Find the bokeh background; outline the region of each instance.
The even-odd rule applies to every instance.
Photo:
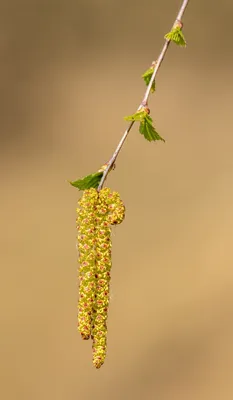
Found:
[[[145,87],[140,76],[158,56],[163,44],[163,36],[171,27],[181,3],[177,0],[137,2],[130,0],[20,0],[1,0],[0,5],[0,134],[1,213],[0,350],[1,399],[8,400],[144,399],[173,400],[233,400],[233,200],[232,67],[233,2],[191,1],[184,16],[184,31],[188,44],[186,49],[171,46],[158,75],[156,93],[150,100],[151,114],[158,130],[167,143],[147,143],[134,127],[118,159],[116,168],[108,179],[108,186],[120,192],[127,209],[126,219],[122,225],[113,229],[113,260],[107,358],[104,366],[97,372],[92,365],[91,342],[82,342],[76,330],[77,297],[77,268],[75,212],[80,193],[66,182],[97,170],[111,156],[126,126],[123,117],[134,112],[142,99]]]

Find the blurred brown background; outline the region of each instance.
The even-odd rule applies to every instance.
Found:
[[[157,78],[157,93],[151,98],[150,105],[157,129],[166,140],[166,144],[146,142],[134,127],[107,183],[113,189],[119,191],[127,209],[125,222],[113,230],[112,298],[109,317],[108,353],[105,365],[97,372],[92,365],[91,343],[82,341],[76,330],[77,278],[75,212],[79,192],[67,184],[66,179],[76,179],[97,169],[109,158],[126,126],[123,116],[134,112],[146,89],[140,76],[158,55],[163,43],[163,35],[169,31],[181,3],[177,0],[137,2],[130,0],[82,0],[1,0],[0,5],[0,44],[1,234],[1,288],[0,338],[1,364],[1,399],[8,400],[144,399],[169,400],[233,400],[233,201],[232,66],[233,2],[191,1],[184,17],[184,31],[188,44],[186,50],[171,45]]]

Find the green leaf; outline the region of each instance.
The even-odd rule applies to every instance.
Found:
[[[80,190],[84,190],[92,188],[96,188],[97,189],[101,179],[103,175],[103,172],[99,172],[92,174],[84,177],[84,178],[81,179],[76,181],[70,181],[69,183]]]
[[[173,41],[175,43],[180,46],[186,46],[186,41],[184,37],[183,33],[180,26],[175,26],[170,32],[165,35],[165,39]]]
[[[144,80],[146,84],[146,86],[148,86],[150,82],[152,75],[153,75],[154,67],[150,67],[142,76],[142,77]],[[152,84],[151,90],[152,94],[155,90],[155,79]]]
[[[124,117],[125,120],[128,121],[140,121],[140,122],[144,120],[146,115],[147,115],[147,111],[146,113],[145,109],[143,109],[136,112],[136,113],[129,116]]]
[[[140,133],[144,135],[145,139],[149,140],[147,141],[152,141],[161,140],[165,142],[165,141],[158,133],[153,126],[153,122],[151,117],[148,115],[149,109],[148,109],[144,107],[140,110],[135,113],[135,114],[125,117],[124,119],[128,121],[136,121],[140,122],[139,131]]]
[[[165,141],[158,133],[153,126],[153,121],[151,117],[147,114],[144,119],[140,124],[139,131],[144,136],[146,140],[151,141],[161,140],[165,142]]]

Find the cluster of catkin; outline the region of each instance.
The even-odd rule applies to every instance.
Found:
[[[91,337],[93,341],[93,363],[96,368],[100,368],[104,361],[106,356],[107,328],[107,320],[109,301],[109,292],[111,261],[111,225],[119,224],[123,221],[125,214],[125,207],[117,192],[111,192],[109,188],[103,188],[99,193],[96,189],[92,188],[83,192],[83,196],[79,201],[79,207],[77,210],[77,220],[79,260],[80,265],[79,272],[79,291],[78,314],[78,329],[84,341]]]

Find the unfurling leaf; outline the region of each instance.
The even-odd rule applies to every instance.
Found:
[[[181,29],[181,26],[177,26],[173,28],[172,29],[169,33],[168,32],[165,36],[165,39],[173,41],[175,43],[180,46],[186,46],[186,41],[184,37],[183,33]]]
[[[144,80],[146,84],[147,87],[149,84],[154,71],[154,66],[153,66],[151,67],[146,71],[145,72],[142,76],[142,77]],[[151,90],[152,94],[155,90],[155,81],[154,79],[152,85]]]
[[[70,181],[69,183],[80,190],[84,190],[88,189],[93,188],[97,189],[101,180],[102,176],[103,176],[103,172],[96,172],[98,173],[91,174],[83,178],[76,181]]]
[[[144,107],[138,111],[134,114],[126,117],[124,119],[128,121],[136,121],[140,122],[139,131],[142,135],[143,134],[146,140],[151,141],[161,140],[165,142],[165,140],[158,134],[153,126],[153,122],[151,117],[149,115],[150,110],[148,108]]]
[[[124,117],[125,120],[128,121],[140,121],[140,122],[144,120],[144,119],[147,114],[147,112],[144,108],[140,110],[136,112],[136,113],[129,116]]]
[[[158,133],[153,126],[153,122],[151,117],[147,114],[143,121],[140,123],[139,132],[144,135],[145,139],[149,141],[152,141],[161,140],[165,142],[165,141]]]

